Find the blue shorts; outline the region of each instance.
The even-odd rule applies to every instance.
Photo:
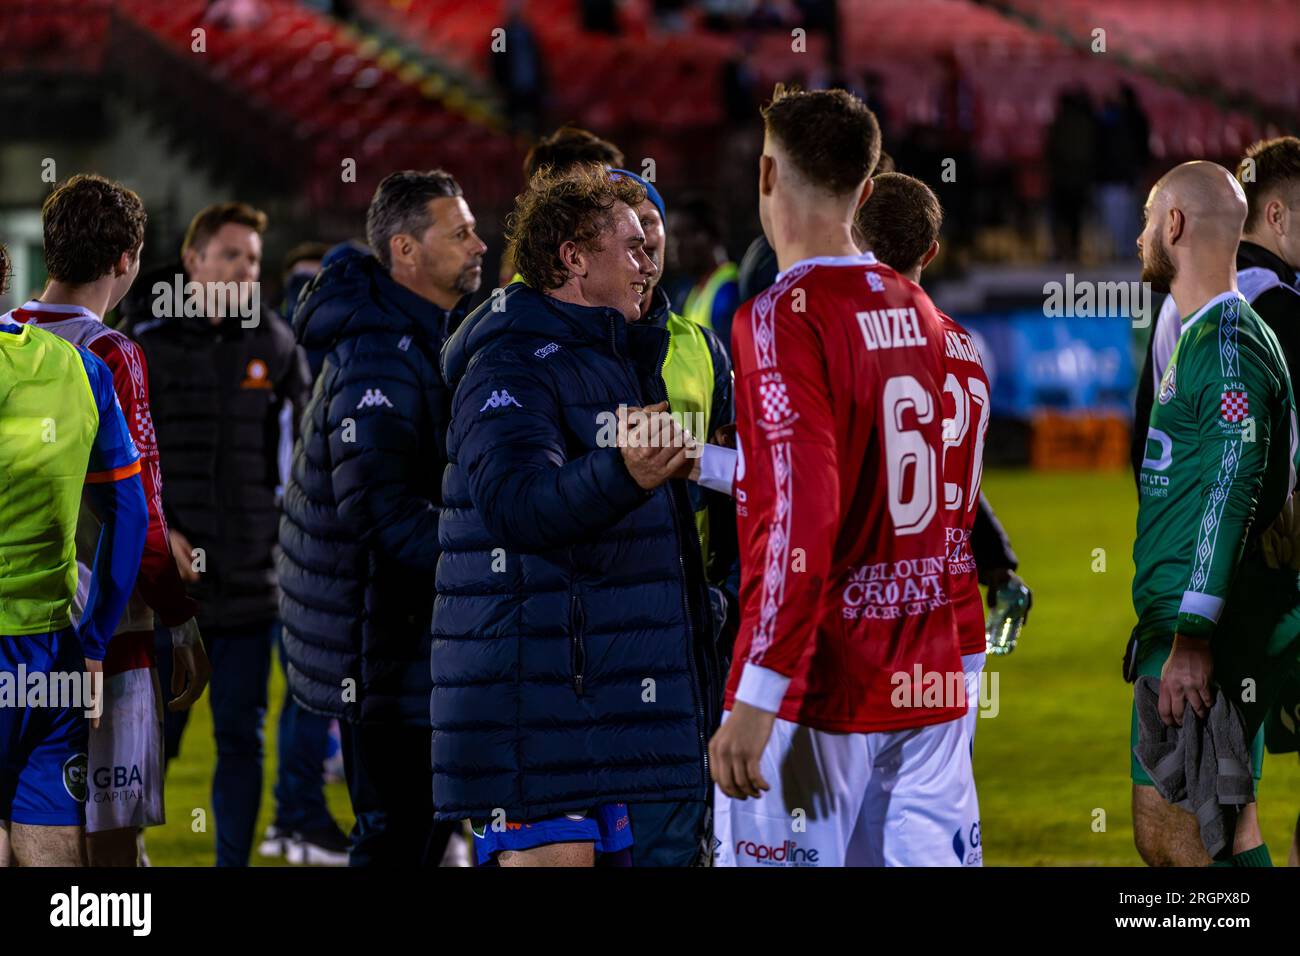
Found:
[[[85,814],[88,723],[84,715],[88,701],[57,701],[67,706],[50,706],[58,681],[43,680],[45,698],[39,706],[18,706],[20,678],[25,681],[24,697],[36,691],[32,674],[68,673],[77,675],[79,689],[84,666],[80,642],[71,628],[52,633],[20,636],[0,636],[0,819],[28,825],[57,826],[84,826]]]
[[[633,842],[632,828],[626,804],[616,803],[597,806],[592,812],[578,811],[525,824],[507,822],[503,830],[495,830],[490,821],[472,821],[476,858],[480,866],[493,862],[496,853],[508,850],[525,850],[552,844],[574,842],[594,842],[596,854],[614,854],[629,849]]]

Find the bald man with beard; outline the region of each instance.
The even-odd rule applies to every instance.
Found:
[[[1152,406],[1141,470],[1133,594],[1138,621],[1125,656],[1125,679],[1159,678],[1157,718],[1139,719],[1146,681],[1134,689],[1132,778],[1135,844],[1149,865],[1272,865],[1259,831],[1253,788],[1244,768],[1233,778],[1220,759],[1219,789],[1232,782],[1243,790],[1238,803],[1193,793],[1196,814],[1166,802],[1151,773],[1171,792],[1165,766],[1149,759],[1165,728],[1192,728],[1191,713],[1206,721],[1219,693],[1244,724],[1245,741],[1253,741],[1286,675],[1296,669],[1300,630],[1300,579],[1294,570],[1268,567],[1260,552],[1259,537],[1279,515],[1294,490],[1297,459],[1296,413],[1285,361],[1277,339],[1237,290],[1235,256],[1248,205],[1241,187],[1226,169],[1208,161],[1178,165],[1154,186],[1144,209],[1145,226],[1138,241],[1143,279],[1157,291],[1171,293],[1184,310],[1181,334]],[[1250,754],[1257,779],[1262,747]]]

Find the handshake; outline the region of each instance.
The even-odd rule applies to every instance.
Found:
[[[656,488],[673,478],[691,479],[696,471],[704,446],[668,412],[668,402],[642,407],[619,406],[616,420],[616,443],[628,471],[640,487],[648,491]]]

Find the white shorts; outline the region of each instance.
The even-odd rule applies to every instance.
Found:
[[[979,698],[980,682],[980,677],[986,661],[986,655],[983,651],[975,654],[963,655],[962,659],[968,707],[968,712],[964,720],[966,725],[972,753],[976,727],[979,718],[980,702]]]
[[[761,773],[771,788],[758,799],[732,800],[715,787],[715,866],[982,866],[978,804],[973,781],[965,717],[939,724],[893,732],[831,734],[777,718],[761,763]]]
[[[156,826],[165,823],[163,792],[163,744],[161,695],[154,668],[138,668],[105,678],[103,711],[98,730],[89,730],[86,832],[93,833],[115,829]]]

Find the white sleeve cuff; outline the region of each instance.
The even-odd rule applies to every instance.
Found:
[[[1189,590],[1184,592],[1179,610],[1179,614],[1192,614],[1206,619],[1217,624],[1225,604],[1224,600],[1215,596]]]
[[[770,713],[777,713],[780,709],[791,678],[766,668],[747,662],[743,667],[741,680],[735,695],[736,700]]]
[[[704,444],[700,459],[700,475],[697,482],[701,487],[730,496],[732,496],[737,459],[737,450],[714,444]]]

